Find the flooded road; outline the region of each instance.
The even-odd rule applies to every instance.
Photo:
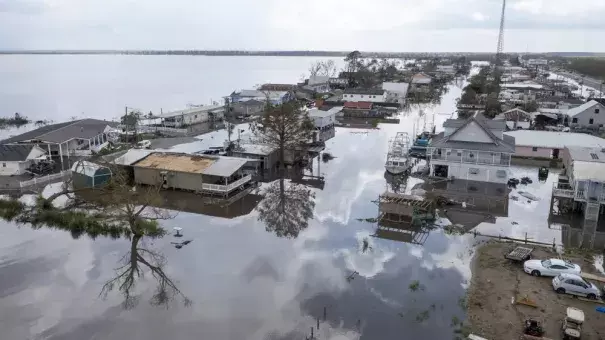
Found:
[[[470,266],[474,245],[481,240],[470,235],[451,235],[438,228],[429,232],[421,245],[373,237],[377,225],[363,220],[378,216],[378,206],[373,202],[387,189],[384,166],[389,141],[399,130],[412,134],[420,112],[434,118],[438,128],[451,116],[464,83],[449,86],[439,105],[416,105],[400,116],[401,124],[381,124],[377,130],[337,128],[335,137],[326,143],[326,150],[336,158],[321,164],[320,171],[325,180],[324,190],[306,188],[313,205],[300,208],[295,205],[299,193],[291,191],[291,209],[301,209],[289,223],[273,223],[279,216],[267,217],[261,201],[249,214],[228,218],[182,212],[161,224],[168,230],[181,226],[184,237],[170,235],[154,240],[143,238],[135,244],[129,240],[91,239],[84,236],[74,241],[69,233],[0,222],[0,326],[6,339],[137,339],[154,340],[177,339],[307,339],[313,334],[317,339],[399,339],[403,338],[450,339],[455,337],[454,319],[464,320],[464,295],[471,277]],[[554,172],[546,183],[537,182],[537,169],[513,168],[515,178],[525,175],[535,178],[533,185],[519,186],[511,195],[519,196],[518,190],[530,192],[542,199],[529,203],[523,200],[509,202],[508,217],[497,217],[494,223],[482,223],[477,228],[483,233],[531,237],[549,241],[560,236],[560,231],[548,228],[547,215]],[[105,297],[101,294],[104,284],[118,276],[123,265],[139,267],[141,271],[127,297],[116,285]],[[171,147],[177,151],[198,151],[225,139],[223,130]],[[174,284],[168,303],[157,306],[157,292],[170,287]],[[144,259],[129,262],[131,248]],[[192,241],[179,249],[171,242]],[[124,309],[125,299],[133,303]],[[450,223],[442,218],[438,224]],[[182,302],[191,299],[191,305]]]

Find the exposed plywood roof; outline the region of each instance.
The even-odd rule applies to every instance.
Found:
[[[140,167],[159,169],[163,170],[193,173],[197,173],[202,174],[204,170],[212,165],[218,159],[209,158],[195,155],[173,154],[153,153],[135,164],[135,166]]]
[[[250,160],[243,158],[221,156],[221,157],[202,155],[179,154],[171,153],[156,153],[151,154],[134,164],[136,167],[151,168],[160,170],[200,174],[223,177],[228,177],[243,167]]]

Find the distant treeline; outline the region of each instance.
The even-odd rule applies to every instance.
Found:
[[[112,55],[190,55],[194,56],[198,55],[203,56],[307,56],[330,57],[345,57],[350,51],[304,51],[300,50],[286,51],[255,51],[233,50],[25,50],[17,51],[0,51],[0,54],[31,54],[54,55],[97,55],[101,54]],[[492,60],[494,57],[494,53],[467,53],[463,52],[441,53],[413,52],[366,52],[361,52],[361,57],[366,58],[402,58],[413,59],[443,57],[449,57],[470,56],[471,60],[482,61]]]
[[[583,57],[585,58],[575,58],[570,60],[567,68],[591,77],[605,80],[605,58]]]

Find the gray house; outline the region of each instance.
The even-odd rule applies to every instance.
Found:
[[[258,115],[263,114],[266,103],[262,101],[251,99],[251,100],[233,103],[232,103],[230,107],[232,115]]]
[[[566,114],[569,118],[570,126],[575,127],[588,128],[595,129],[602,128],[605,124],[605,106],[598,102],[593,100],[577,107],[568,110]]]
[[[244,174],[243,169],[248,160],[239,158],[218,156],[183,154],[175,153],[152,153],[132,164],[134,171],[134,180],[135,184],[152,185],[159,185],[164,189],[171,189],[184,190],[227,197],[242,190],[251,184],[251,175]]]
[[[431,141],[427,153],[429,160],[431,176],[461,179],[480,182],[507,183],[508,179],[508,169],[510,165],[511,156],[515,151],[515,138],[503,134],[506,128],[506,122],[502,120],[488,120],[480,114],[476,115],[466,120],[452,119],[447,120],[444,124],[445,131],[436,136]]]

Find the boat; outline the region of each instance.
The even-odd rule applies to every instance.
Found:
[[[411,164],[408,154],[410,146],[410,142],[409,135],[405,132],[398,132],[395,137],[390,141],[389,150],[387,155],[387,159],[385,165],[386,171],[390,173],[395,175],[404,173],[410,170]]]

